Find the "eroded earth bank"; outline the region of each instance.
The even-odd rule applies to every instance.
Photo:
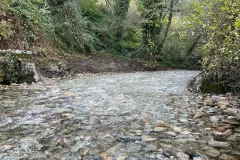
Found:
[[[102,159],[109,160],[166,160],[170,159],[185,160],[192,159],[199,160],[208,159],[235,160],[240,159],[240,120],[239,99],[229,94],[220,96],[195,94],[187,91],[187,84],[199,73],[198,71],[176,71],[145,72],[96,75],[78,75],[73,78],[57,79],[45,79],[41,82],[30,85],[25,84],[6,86],[0,86],[0,160],[35,159],[48,159],[81,160],[79,159],[96,160]]]

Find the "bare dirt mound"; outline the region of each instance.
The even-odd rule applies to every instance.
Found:
[[[106,56],[89,56],[91,57],[77,58],[72,58],[68,59],[68,61],[67,68],[74,72],[81,73],[92,73],[111,72],[132,72],[145,70],[145,68],[142,64],[132,60],[127,60],[123,58],[118,57]]]
[[[90,56],[83,56],[85,57],[73,56],[67,57],[65,61],[63,66],[60,67],[60,69],[46,68],[40,68],[40,74],[46,77],[60,77],[68,75],[74,75],[80,73],[95,73],[114,72],[118,72],[116,73],[123,72],[133,72],[150,70],[151,69],[145,67],[142,63],[134,61],[134,60],[125,59],[120,57],[116,57],[108,55],[92,55]]]

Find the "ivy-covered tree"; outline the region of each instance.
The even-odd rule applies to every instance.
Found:
[[[115,36],[117,51],[120,52],[121,52],[122,48],[121,47],[120,41],[122,40],[122,37],[124,29],[123,22],[125,19],[129,8],[130,0],[115,0],[114,9],[115,26],[116,30],[115,28]]]
[[[180,1],[173,0],[169,1],[163,0],[139,0],[138,3],[142,18],[143,39],[143,47],[146,53],[147,53],[146,57],[153,57],[157,55],[161,54],[162,50],[161,50],[166,40],[171,25],[174,9],[174,5],[178,3]]]

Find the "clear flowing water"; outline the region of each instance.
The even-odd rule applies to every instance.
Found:
[[[122,160],[126,159],[130,160],[145,159],[180,159],[198,157],[202,159],[216,159],[228,149],[232,150],[231,146],[226,145],[225,150],[208,146],[208,142],[213,137],[208,133],[209,123],[204,124],[204,120],[195,120],[188,114],[187,110],[193,106],[196,106],[196,95],[187,91],[187,83],[199,73],[198,71],[191,71],[174,71],[148,72],[117,74],[93,75],[80,75],[70,79],[46,79],[42,82],[30,85],[22,85],[0,86],[0,159],[67,159],[71,160],[76,159],[113,159]]]

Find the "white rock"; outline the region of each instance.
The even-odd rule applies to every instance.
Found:
[[[163,127],[155,127],[154,130],[156,132],[160,132],[165,131],[169,128]]]
[[[182,152],[178,152],[176,155],[178,160],[189,160],[189,156],[186,154]]]
[[[220,119],[215,116],[211,116],[210,119],[210,121],[214,123],[218,123],[219,120]]]
[[[235,115],[239,114],[238,113],[238,110],[237,110],[233,108],[226,108],[228,109],[224,110],[224,113]]]
[[[152,137],[151,137],[147,135],[143,135],[142,138],[142,140],[148,142],[155,141],[157,139]]]
[[[225,107],[230,105],[229,101],[227,100],[219,100],[217,103],[219,107]]]
[[[71,151],[74,152],[78,152],[79,150],[84,148],[84,144],[82,142],[78,142],[72,147]]]
[[[194,116],[195,120],[197,118],[200,118],[203,114],[201,112],[197,112]]]
[[[180,127],[172,127],[173,131],[176,132],[181,132],[183,129]]]
[[[218,150],[211,147],[206,147],[205,150],[205,154],[212,157],[216,158],[216,157],[220,156],[221,152]]]
[[[227,142],[222,142],[211,140],[207,143],[211,146],[214,147],[225,148],[229,148],[230,146],[231,145]]]

